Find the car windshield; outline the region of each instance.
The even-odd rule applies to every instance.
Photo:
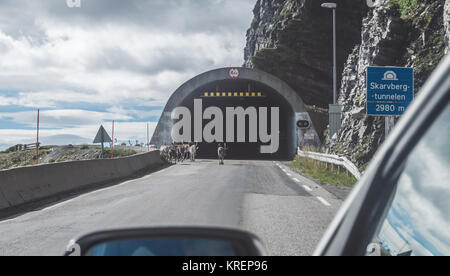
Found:
[[[378,235],[378,241],[381,245],[383,254],[388,255],[434,255],[443,256],[450,255],[450,206],[450,187],[449,183],[450,175],[450,149],[448,141],[450,134],[450,108],[448,104],[446,109],[433,124],[407,159],[406,166],[398,182],[394,198],[387,216]]]

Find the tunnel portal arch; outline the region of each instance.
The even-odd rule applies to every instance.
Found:
[[[274,104],[279,105],[281,114],[280,123],[280,151],[275,154],[262,155],[255,153],[262,144],[254,143],[234,143],[231,147],[231,154],[228,158],[251,159],[288,159],[294,157],[298,144],[308,140],[311,144],[318,145],[320,141],[306,109],[303,101],[297,93],[283,81],[276,77],[260,70],[237,67],[231,67],[212,70],[201,74],[184,83],[169,98],[150,142],[158,147],[172,143],[172,128],[174,124],[171,114],[178,107],[186,107],[193,111],[193,100],[204,98],[206,106],[215,103],[223,108],[228,107],[246,107],[252,104],[269,107]],[[200,157],[215,157],[214,149],[217,143],[206,143],[202,141],[196,141],[201,143],[199,153]],[[296,127],[296,123],[299,118],[310,121],[311,127],[307,130],[300,130]],[[250,123],[248,120],[246,125],[247,129]],[[204,97],[206,95],[213,97]]]

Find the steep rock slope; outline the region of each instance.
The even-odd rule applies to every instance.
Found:
[[[450,52],[449,51],[450,46],[450,0],[446,0],[444,10],[444,22],[446,37],[446,53]]]
[[[374,8],[368,8],[363,1],[347,0],[337,0],[338,6],[338,71],[340,92],[339,101],[343,106],[343,122],[341,131],[333,137],[327,137],[325,147],[327,152],[343,155],[352,160],[363,170],[385,138],[384,127],[384,118],[365,116],[366,84],[365,74],[367,66],[398,66],[415,67],[415,92],[418,92],[449,48],[450,40],[450,0],[384,0],[381,6]],[[332,31],[331,11],[320,8],[321,3],[328,1],[306,0],[258,0],[254,10],[255,17],[251,26],[247,33],[247,45],[245,49],[245,66],[258,68],[273,74],[284,80],[297,91],[307,105],[317,107],[314,111],[327,109],[332,99]]]
[[[418,92],[444,55],[445,51],[444,1],[426,0],[409,5],[402,5],[401,1],[390,0],[384,5],[370,11],[363,21],[361,45],[354,48],[345,65],[342,84],[340,92],[339,103],[343,105],[343,121],[340,133],[327,139],[326,148],[328,152],[346,156],[358,165],[363,171],[373,155],[385,138],[384,118],[368,116],[366,115],[366,72],[367,66],[390,66],[411,67],[415,68],[415,94]]]
[[[297,91],[307,105],[328,108],[328,104],[332,101],[332,14],[331,10],[321,8],[321,4],[328,1],[310,0],[258,0],[254,9],[254,19],[247,33],[247,45],[245,49],[245,66],[251,68],[257,68],[277,76],[287,82],[293,89]],[[364,2],[352,0],[338,0],[337,31],[339,37],[338,44],[338,50],[339,72],[342,72],[343,66],[348,55],[354,46],[360,42],[360,36],[361,20],[366,9]]]

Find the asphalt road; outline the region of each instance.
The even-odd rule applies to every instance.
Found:
[[[39,210],[31,212],[0,222],[0,255],[61,255],[70,239],[92,231],[128,227],[151,226],[222,226],[245,229],[257,234],[263,241],[269,255],[311,255],[314,249],[342,202],[334,196],[309,180],[293,172],[287,167],[279,162],[265,161],[226,161],[225,166],[219,166],[217,162],[212,160],[199,160],[194,163],[188,162],[170,167],[150,175],[76,197]]]

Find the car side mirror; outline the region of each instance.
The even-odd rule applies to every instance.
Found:
[[[105,231],[89,234],[70,242],[66,249],[65,256],[260,256],[264,255],[264,251],[261,241],[254,235],[245,231],[228,229],[214,228],[182,228],[174,227],[172,228],[154,228],[132,229]]]

